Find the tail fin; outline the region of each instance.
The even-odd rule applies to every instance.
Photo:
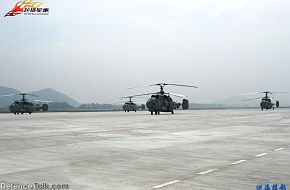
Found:
[[[189,108],[189,101],[187,99],[183,99],[182,104],[182,108],[185,110]]]

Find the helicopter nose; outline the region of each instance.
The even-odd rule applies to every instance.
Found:
[[[156,104],[156,99],[154,98],[149,98],[147,102],[146,103],[147,108],[150,108],[148,109],[153,108],[154,108]]]

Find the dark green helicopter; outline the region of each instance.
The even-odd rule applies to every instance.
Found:
[[[160,83],[156,83],[158,84],[153,84],[148,86],[158,86],[160,87],[160,91],[156,93],[151,93],[136,95],[134,96],[138,96],[151,95],[151,97],[147,100],[146,105],[148,109],[148,110],[151,114],[155,113],[155,115],[160,114],[160,112],[171,112],[171,114],[174,114],[174,110],[179,108],[181,105],[184,110],[185,110],[189,108],[189,102],[185,97],[187,96],[172,93],[168,93],[164,91],[164,87],[169,85],[171,86],[188,87],[195,88],[199,88],[195,86],[186,85],[174,84]],[[176,102],[172,100],[171,95],[179,98],[183,98],[183,99],[182,103]]]
[[[16,114],[20,114],[28,113],[30,114],[36,111],[41,111],[39,110],[46,111],[48,110],[48,104],[45,104],[45,103],[41,105],[40,104],[31,102],[26,99],[25,96],[28,96],[26,95],[37,97],[36,95],[29,94],[23,93],[19,93],[21,94],[16,94],[2,95],[2,97],[6,97],[10,96],[21,95],[22,97],[22,99],[14,101],[9,107],[10,112]],[[50,102],[52,101],[34,100],[32,101],[39,102]]]
[[[121,99],[128,98],[129,98],[129,101],[125,102],[123,106],[122,105],[122,109],[126,112],[135,111],[135,112],[139,109],[143,109],[141,110],[145,109],[145,105],[143,104],[140,106],[133,102],[132,99],[134,96],[128,96],[126,97],[121,97]]]
[[[266,91],[262,92],[258,92],[246,94],[246,95],[253,94],[263,93],[266,95],[263,97],[254,98],[246,99],[242,100],[245,101],[258,99],[262,99],[261,100],[260,104],[261,110],[267,109],[265,110],[272,109],[279,108],[280,104],[279,101],[276,101],[275,104],[273,103],[271,99],[275,98],[274,97],[270,97],[268,94],[274,95],[272,94],[277,93],[286,93],[284,92],[273,92]]]

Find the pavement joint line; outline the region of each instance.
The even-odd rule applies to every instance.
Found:
[[[157,185],[151,188],[153,189],[157,189],[167,186],[180,182],[179,180],[174,180],[169,182],[168,182],[158,185]]]
[[[286,149],[284,148],[277,148],[279,149],[275,149],[275,151],[278,151]]]
[[[234,165],[242,163],[248,161],[246,160],[241,160],[231,163],[231,165]]]
[[[262,153],[255,156],[257,157],[261,157],[266,155],[270,153]]]
[[[214,171],[217,171],[219,169],[212,169],[202,172],[198,173],[198,175],[202,175],[210,173]]]

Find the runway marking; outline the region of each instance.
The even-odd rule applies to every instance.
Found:
[[[214,171],[217,171],[219,169],[212,169],[202,172],[198,173],[198,175],[202,175],[210,173]]]
[[[158,185],[155,186],[151,189],[157,189],[167,186],[180,182],[179,180],[174,180],[172,181]]]
[[[256,157],[261,157],[267,155],[269,153],[263,153],[256,155]]]
[[[245,160],[239,160],[239,161],[231,163],[231,165],[234,165],[239,164],[247,161]]]
[[[279,149],[275,149],[275,151],[278,151],[286,149],[284,148],[277,148]]]

